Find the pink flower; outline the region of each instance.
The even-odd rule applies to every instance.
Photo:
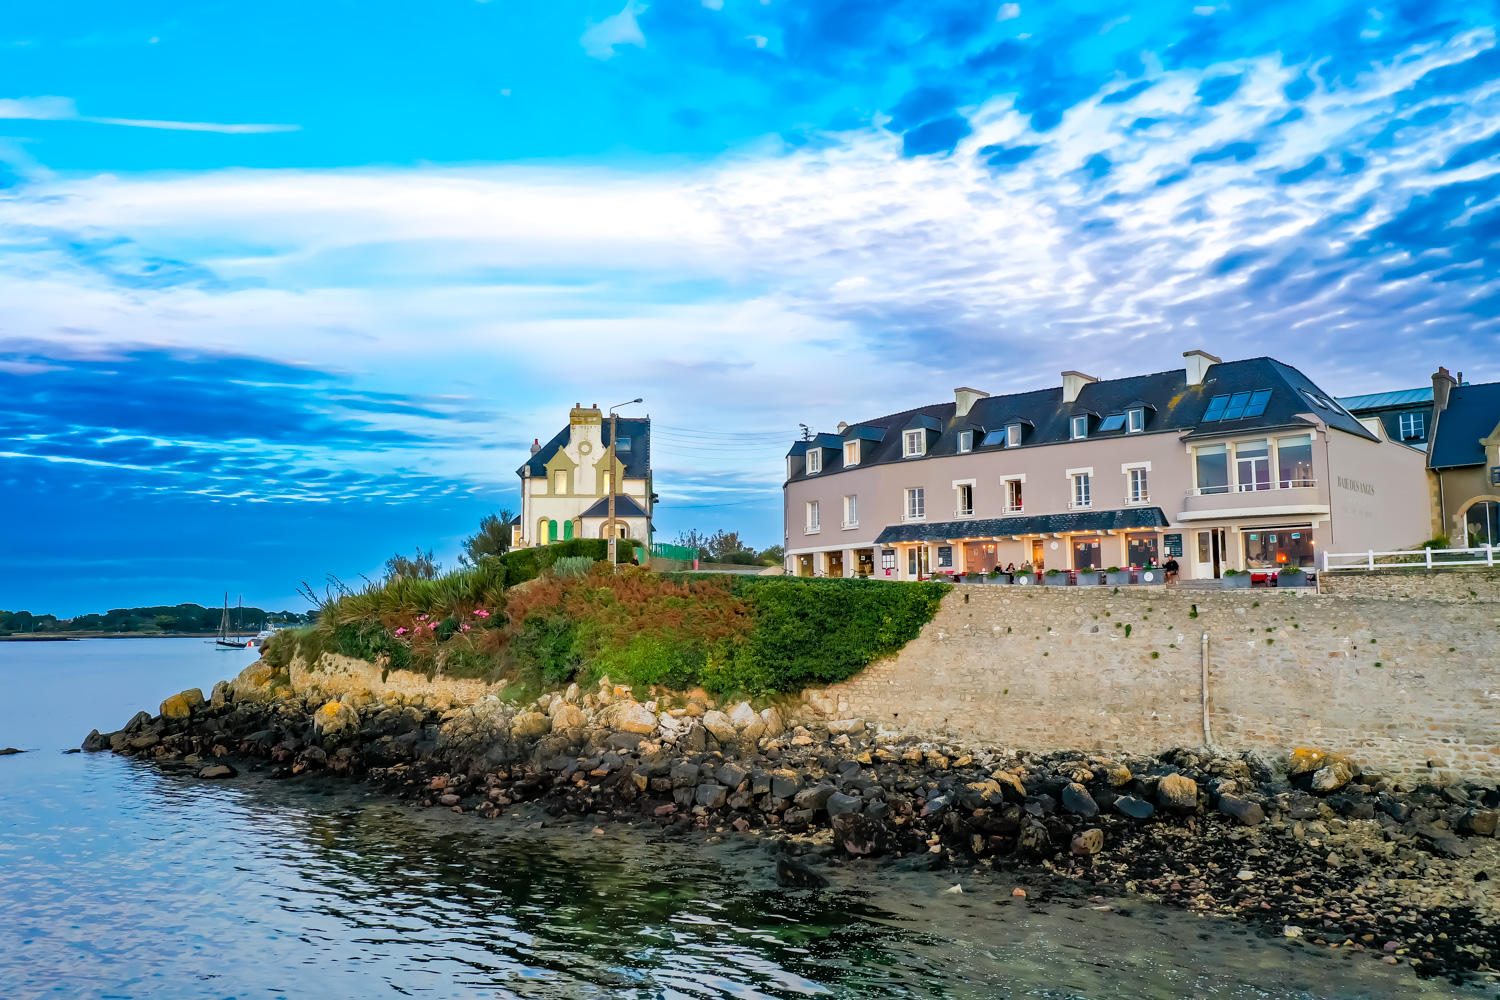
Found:
[[[481,609],[476,609],[474,612],[474,616],[482,618],[487,618],[491,615],[487,610]]]
[[[403,627],[396,629],[394,635],[400,635],[404,634],[407,630]]]
[[[466,623],[460,626],[461,630],[466,631],[470,630],[471,626]]]
[[[429,630],[435,631],[438,627],[438,623],[432,623],[427,626]]]

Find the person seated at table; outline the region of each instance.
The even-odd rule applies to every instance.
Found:
[[[1004,572],[1009,574],[1013,574],[1017,571],[1013,562],[1008,564],[1005,568]]]
[[[1170,558],[1163,566],[1166,582],[1170,583],[1177,582],[1179,570],[1179,564],[1175,558]]]

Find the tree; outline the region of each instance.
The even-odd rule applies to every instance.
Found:
[[[387,579],[409,578],[427,580],[435,580],[442,567],[435,562],[431,549],[425,553],[418,547],[413,557],[409,558],[397,553],[385,562],[385,574]]]
[[[681,546],[694,549],[699,552],[699,558],[709,558],[708,547],[710,537],[694,529],[686,532],[680,532],[675,544]]]
[[[487,515],[481,520],[478,531],[463,542],[463,550],[459,558],[462,565],[472,567],[477,566],[482,558],[487,555],[502,556],[509,550],[511,539],[511,531],[510,522],[514,517],[513,511],[503,509],[497,514]]]
[[[737,532],[728,532],[721,529],[708,538],[706,546],[712,559],[719,562],[729,562],[729,557],[741,553],[747,553],[753,558],[754,550],[743,544]]]
[[[767,548],[759,553],[759,558],[761,562],[767,565],[780,565],[784,562],[785,556],[785,550],[783,545],[775,545]]]

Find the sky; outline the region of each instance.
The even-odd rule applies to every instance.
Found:
[[[959,384],[998,393],[1056,385],[1064,368],[1106,378],[1180,367],[1183,350],[1281,358],[1336,395],[1423,385],[1440,363],[1474,381],[1500,380],[1500,53],[1495,5],[1457,2],[961,3],[944,0],[473,0],[127,4],[58,0],[8,10],[0,41],[0,608],[66,615],[120,606],[232,600],[302,610],[296,587],[373,576],[392,552],[431,547],[449,565],[482,515],[518,504],[516,472],[532,440],[557,433],[571,405],[646,400],[621,412],[653,417],[658,538],[725,527],[759,547],[779,543],[782,457],[803,423],[818,431],[947,398]]]

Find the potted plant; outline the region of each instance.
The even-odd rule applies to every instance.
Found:
[[[1118,567],[1112,566],[1105,570],[1107,584],[1111,586],[1121,586],[1128,585],[1132,582],[1131,578],[1133,573],[1128,569],[1122,570]]]
[[[1045,585],[1050,586],[1065,586],[1069,585],[1069,575],[1054,568],[1046,570],[1044,578]]]
[[[1251,585],[1251,575],[1247,572],[1243,573],[1234,569],[1228,569],[1223,572],[1221,583],[1222,589],[1249,589]]]
[[[1024,564],[1017,573],[1013,576],[1013,583],[1020,585],[1034,585],[1038,583],[1037,576],[1030,564]]]
[[[1100,570],[1089,568],[1076,570],[1076,586],[1100,586],[1102,578]]]
[[[1013,582],[1013,575],[1005,572],[998,566],[990,571],[989,578],[992,583],[1009,584]]]
[[[982,584],[988,582],[988,576],[982,571],[967,570],[963,575],[962,583],[971,584]]]
[[[1278,571],[1276,581],[1276,587],[1304,587],[1308,585],[1308,576],[1304,568],[1299,566],[1293,567],[1289,566]]]

